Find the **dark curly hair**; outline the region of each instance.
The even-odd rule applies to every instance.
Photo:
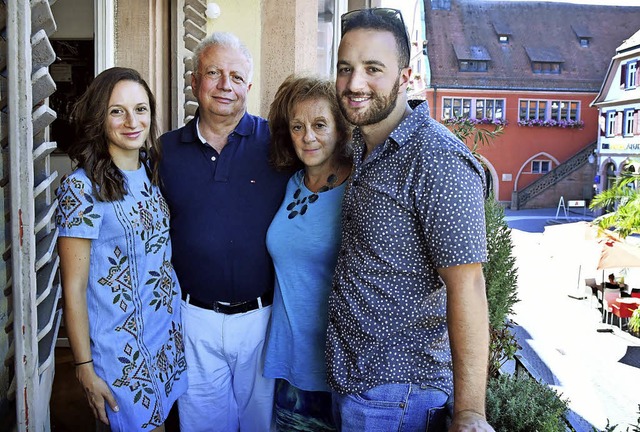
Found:
[[[348,144],[351,137],[351,126],[341,113],[337,100],[335,90],[335,84],[329,80],[314,76],[305,76],[293,74],[285,79],[278,89],[269,110],[268,121],[271,134],[270,157],[270,162],[276,169],[284,171],[301,169],[305,167],[296,154],[289,130],[289,123],[295,106],[301,102],[318,99],[327,101],[329,105],[336,127],[338,138],[335,151],[341,163],[351,164],[351,149]]]
[[[72,121],[75,127],[76,140],[68,146],[67,153],[76,164],[77,168],[83,168],[93,185],[93,194],[100,201],[119,201],[127,194],[126,181],[123,174],[113,161],[108,150],[108,143],[106,126],[109,100],[116,85],[122,81],[131,81],[139,84],[143,87],[149,98],[151,120],[149,134],[144,145],[140,150],[140,160],[145,169],[152,184],[159,185],[158,164],[161,154],[158,137],[156,113],[156,101],[147,83],[136,70],[128,68],[114,67],[102,72],[96,76],[85,92],[75,105],[71,114]]]

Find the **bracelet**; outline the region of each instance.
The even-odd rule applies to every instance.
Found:
[[[74,365],[75,367],[86,364],[93,363],[93,359],[90,360],[82,362],[78,362],[74,363]]]

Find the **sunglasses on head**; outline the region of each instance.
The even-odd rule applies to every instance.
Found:
[[[402,29],[401,33],[403,34],[404,40],[407,50],[407,54],[410,55],[411,51],[410,43],[403,17],[400,10],[391,8],[367,8],[365,9],[360,9],[351,11],[346,13],[341,16],[341,31],[344,36],[345,29],[350,21],[361,14],[371,14],[389,21],[395,22]]]

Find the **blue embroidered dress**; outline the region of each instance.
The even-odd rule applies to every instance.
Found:
[[[187,388],[186,364],[184,355],[183,332],[180,316],[180,288],[171,263],[171,245],[169,237],[169,211],[159,189],[151,184],[143,167],[135,171],[123,171],[127,184],[127,194],[122,201],[100,202],[92,194],[91,183],[83,169],[79,169],[63,179],[57,193],[59,201],[56,220],[60,236],[91,239],[91,254],[87,295],[87,302],[91,348],[95,371],[109,386],[119,406],[119,413],[106,408],[112,431],[149,431],[163,423],[175,401]]]

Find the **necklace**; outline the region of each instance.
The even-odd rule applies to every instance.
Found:
[[[293,200],[288,204],[286,208],[289,212],[288,219],[292,219],[299,215],[304,215],[308,209],[308,205],[317,201],[320,193],[326,192],[334,188],[338,179],[338,175],[336,173],[332,173],[327,177],[326,184],[319,189],[318,192],[312,192],[309,196],[300,197],[302,191],[301,187],[297,188],[293,195]],[[301,185],[304,183],[304,174],[301,181]],[[297,206],[301,206],[298,211]]]

